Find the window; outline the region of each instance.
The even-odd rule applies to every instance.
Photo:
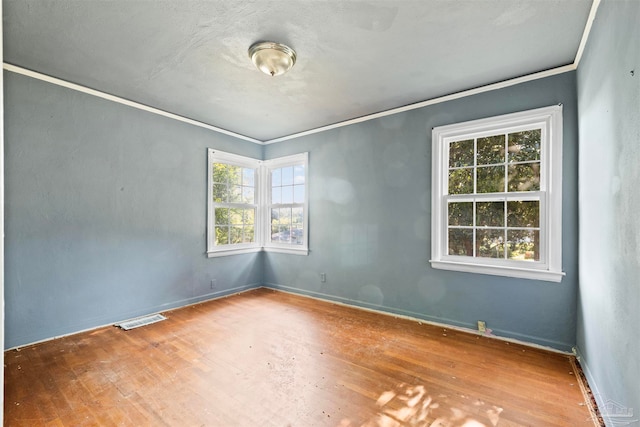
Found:
[[[308,254],[307,199],[307,153],[262,162],[254,159],[210,149],[208,153],[208,208],[207,251],[208,257],[254,252],[264,249],[281,252],[303,254]]]
[[[244,253],[258,251],[260,247],[257,237],[260,229],[257,219],[259,215],[259,204],[257,188],[260,162],[256,160],[214,150],[209,150],[209,189],[208,252]]]
[[[307,239],[308,231],[306,226],[307,220],[307,171],[308,157],[307,153],[297,155],[266,161],[265,166],[268,177],[269,188],[268,195],[269,234],[265,240],[265,249],[270,251],[308,253]]]
[[[431,265],[436,268],[553,281],[559,282],[564,274],[561,270],[561,219],[562,106],[545,108],[435,128],[433,132],[432,256]]]

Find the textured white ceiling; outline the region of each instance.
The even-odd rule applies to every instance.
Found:
[[[575,58],[591,6],[591,0],[430,0],[408,1],[279,0],[265,1],[197,0],[4,0],[4,57],[6,62],[154,107],[263,141],[572,63]],[[254,69],[246,53],[249,46],[260,39],[285,43],[297,50],[298,62],[287,75],[271,78]]]

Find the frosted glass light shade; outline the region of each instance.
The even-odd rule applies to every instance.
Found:
[[[264,73],[271,76],[277,76],[285,73],[292,68],[296,60],[296,54],[294,50],[285,45],[273,42],[259,42],[252,45],[249,49],[249,56],[256,67]]]

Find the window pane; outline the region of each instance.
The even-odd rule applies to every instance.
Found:
[[[304,220],[303,213],[303,208],[301,207],[295,207],[297,208],[292,208],[292,223],[295,224],[302,225]]]
[[[245,203],[255,204],[255,192],[254,187],[242,187],[242,193],[243,191],[242,197],[242,201]]]
[[[222,163],[214,163],[213,168],[213,182],[220,183],[227,183],[229,175],[229,169],[230,165]]]
[[[304,203],[305,199],[305,189],[304,185],[295,185],[294,187],[294,191],[293,202],[296,203]]]
[[[539,244],[539,231],[535,230],[508,230],[507,234],[508,240],[508,258],[510,259],[526,261],[540,261]]]
[[[301,245],[304,243],[304,239],[303,228],[301,227],[292,227],[291,232],[291,243],[294,244]]]
[[[213,201],[219,203],[225,203],[228,201],[227,186],[226,184],[213,184]]]
[[[477,226],[500,227],[504,227],[504,202],[476,202],[476,222]]]
[[[246,226],[244,229],[243,239],[243,243],[253,243],[255,240],[255,234],[254,227],[252,226]]]
[[[509,174],[508,191],[512,192],[519,191],[536,191],[540,190],[540,163],[533,163],[531,164],[521,164],[509,166]]]
[[[282,171],[282,185],[293,185],[294,182],[293,177],[294,176],[293,171],[293,167],[291,166],[289,167],[285,167],[281,169]]]
[[[273,225],[272,228],[272,234],[271,238],[272,242],[282,242],[286,243],[290,242],[290,226],[286,225]]]
[[[448,204],[448,216],[449,220],[448,225],[465,226],[473,226],[473,202],[452,202]]]
[[[540,201],[514,201],[512,202],[508,202],[507,209],[507,227],[539,227],[540,211]]]
[[[282,185],[281,177],[282,173],[282,169],[273,169],[271,177],[272,177],[271,181],[271,185],[274,186],[278,186]]]
[[[228,169],[229,173],[229,182],[232,184],[236,184],[240,185],[242,180],[242,168],[238,166],[235,166],[229,165]]]
[[[229,209],[229,224],[242,224],[243,222],[243,209]]]
[[[279,213],[279,223],[282,224],[288,225],[291,223],[292,215],[292,208],[280,208]]]
[[[243,168],[242,172],[243,176],[242,183],[245,186],[255,187],[255,169]]]
[[[294,184],[304,184],[305,182],[305,169],[303,165],[296,165],[298,166],[294,166]]]
[[[536,130],[531,130],[514,133],[509,134],[509,162],[518,162],[536,160],[540,160],[540,151],[541,129],[534,129]]]
[[[293,186],[283,186],[282,189],[282,203],[284,204],[288,204],[293,203]]]
[[[278,204],[282,203],[282,187],[273,187],[272,190],[272,194],[271,203],[274,204]]]
[[[215,224],[217,225],[219,224],[224,225],[229,224],[229,220],[228,209],[226,208],[215,208]]]
[[[243,220],[245,225],[251,224],[249,225],[251,225],[255,223],[255,209],[244,209],[243,213],[244,215]]]
[[[280,240],[279,226],[277,225],[272,225],[271,230],[271,241],[274,242],[279,242]]]
[[[450,143],[449,150],[449,167],[473,166],[474,162],[474,140],[466,140],[462,141],[458,141]]]
[[[466,168],[464,169],[460,169],[450,170],[449,173],[448,188],[449,194],[473,194],[473,168]]]
[[[477,164],[497,164],[505,162],[505,135],[498,135],[482,138],[478,138],[477,143]]]
[[[225,245],[229,244],[229,227],[227,226],[216,226],[215,229],[215,236],[216,245]]]
[[[241,226],[232,226],[230,229],[230,239],[229,239],[231,244],[237,244],[242,243],[243,239],[243,227]]]
[[[505,169],[504,166],[490,166],[486,167],[477,167],[477,193],[483,193],[504,192],[504,173]]]
[[[238,203],[242,201],[242,187],[239,185],[234,185],[230,187],[229,196],[229,202],[234,203]]]
[[[473,256],[473,229],[448,229],[448,254],[450,255]]]
[[[484,230],[478,229],[476,232],[476,254],[478,257],[499,258],[504,258],[504,230]]]
[[[280,225],[279,228],[279,241],[282,242],[289,243],[291,240],[290,230],[290,226],[288,225]]]
[[[279,222],[279,218],[280,214],[279,213],[279,209],[271,209],[271,223],[274,224],[278,224]]]

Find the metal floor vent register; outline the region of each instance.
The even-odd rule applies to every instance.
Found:
[[[144,326],[168,319],[166,317],[160,314],[152,315],[141,317],[126,321],[115,325],[123,329],[124,330],[128,330]]]

